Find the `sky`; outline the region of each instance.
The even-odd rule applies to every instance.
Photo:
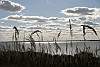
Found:
[[[57,30],[65,30],[69,31],[69,19],[71,19],[72,29],[73,27],[73,32],[78,32],[82,34],[82,30],[81,26],[82,24],[86,24],[98,29],[98,26],[100,30],[100,0],[0,0],[0,33],[3,31],[3,32],[7,31],[12,30],[15,25],[18,29],[22,30],[22,29],[27,31],[38,30],[36,29],[43,30],[52,30],[50,31]],[[4,38],[8,35],[8,33],[2,34],[0,34],[0,39],[1,38],[6,39],[8,38]],[[11,32],[9,32],[9,36],[11,36]]]
[[[69,18],[72,18],[74,22],[73,26],[74,25],[78,25],[77,21],[78,23],[79,21],[81,25],[80,19],[81,20],[83,21],[88,20],[90,21],[84,22],[85,23],[92,25],[99,25],[100,15],[100,0],[0,0],[0,26],[5,27],[11,27],[15,26],[19,27],[22,26],[29,27],[33,26],[33,24],[38,27],[42,26],[50,28],[53,27],[54,30],[55,27],[59,28],[57,27],[65,28],[66,22],[70,21],[69,20]],[[95,22],[93,21],[96,20]],[[94,22],[91,22],[92,21]]]
[[[0,18],[15,14],[23,15],[27,15],[30,16],[28,15],[39,16],[47,16],[45,17],[55,16],[60,17],[65,15],[63,14],[61,14],[60,11],[67,8],[80,7],[90,7],[95,8],[93,7],[100,8],[100,0],[10,0],[10,1],[20,4],[26,8],[21,12],[19,13],[11,13],[1,9],[0,12]]]
[[[0,41],[12,41],[12,39],[15,29],[14,31],[13,27],[16,26],[20,32],[20,38],[18,39],[22,40],[24,39],[24,35],[23,35],[24,33],[26,37],[25,38],[25,39],[29,38],[26,36],[29,36],[34,30],[38,30],[42,31],[42,34],[44,38],[44,40],[48,41],[52,41],[56,36],[57,38],[58,33],[61,32],[61,36],[60,39],[63,40],[70,39],[70,31],[69,18],[70,20],[72,25],[73,39],[77,39],[81,40],[84,39],[82,35],[83,35],[83,27],[81,25],[85,24],[90,26],[96,29],[98,35],[100,40],[100,0],[0,0]],[[89,40],[93,39],[98,39],[98,37],[90,30],[86,30],[87,36],[86,34],[86,39],[90,39]]]

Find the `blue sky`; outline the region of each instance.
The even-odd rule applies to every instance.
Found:
[[[72,31],[82,32],[82,28],[79,26],[81,25],[85,23],[85,24],[90,25],[94,27],[99,27],[100,29],[100,0],[0,0],[0,31],[7,31],[11,30],[15,25],[17,28],[22,30],[23,26],[25,29],[23,30],[30,31],[38,29],[43,30],[41,29],[49,30],[53,30],[51,31],[59,29],[62,30],[69,30],[69,19],[72,19],[72,22],[73,26],[72,26],[74,30]],[[4,39],[4,38],[8,40],[10,40],[4,37],[6,36],[1,34],[1,36],[0,37]],[[67,19],[66,17],[65,15],[67,15]],[[25,10],[24,8],[25,6]],[[4,19],[1,19],[2,18]],[[7,36],[7,33],[6,34]]]
[[[52,16],[56,16],[60,17],[61,16],[65,16],[59,12],[61,11],[59,10],[62,10],[66,8],[81,7],[92,7],[93,8],[94,7],[99,8],[100,6],[100,0],[10,0],[12,1],[20,4],[26,7],[27,8],[20,13],[17,13],[18,14],[26,15],[41,16],[46,16],[47,17]],[[17,14],[15,13],[10,13],[6,11],[2,10],[0,10],[0,18],[5,17],[9,15],[10,15]]]

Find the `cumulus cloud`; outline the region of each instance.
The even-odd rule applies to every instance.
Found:
[[[33,26],[34,28],[36,27],[37,29],[40,28],[41,25],[41,30],[42,28],[46,28],[47,29],[47,28],[50,28],[50,29],[65,28],[66,22],[67,21],[66,19],[68,19],[63,17],[44,17],[44,16],[22,16],[22,15],[11,15],[7,17],[2,19],[2,20],[6,20],[8,22],[8,21],[11,21],[8,24],[10,24],[11,23],[11,24],[15,24],[20,26],[20,25],[23,26],[22,24],[24,24],[24,26],[29,27],[29,26]],[[36,26],[34,27],[34,26]],[[11,22],[12,22],[12,23]],[[29,28],[28,29],[29,29]]]
[[[84,15],[91,16],[96,15],[97,17],[98,13],[100,15],[99,11],[100,13],[100,8],[94,8],[82,7],[75,7],[73,8],[68,8],[61,11],[61,13],[63,13],[68,16],[79,16]]]
[[[41,16],[27,16],[15,15],[11,15],[5,18],[5,19],[18,20],[29,21],[33,20],[37,20],[41,22],[45,21],[43,20],[49,20],[45,17]]]
[[[56,29],[60,29],[65,30],[67,28],[69,31],[69,18],[71,19],[71,23],[73,28],[78,27],[80,28],[81,24],[85,23],[85,24],[90,25],[94,26],[92,25],[96,26],[100,25],[99,23],[98,25],[99,20],[97,21],[96,19],[96,22],[88,20],[88,18],[83,16],[74,17],[64,18],[66,17],[51,17],[37,16],[29,16],[15,15],[11,15],[1,20],[7,20],[5,21],[1,21],[3,22],[7,22],[2,24],[8,25],[6,24],[10,25],[10,24],[14,26],[15,25],[19,27],[22,26],[23,27],[27,27],[27,29],[51,29],[49,30],[53,29],[52,30]]]
[[[11,27],[7,26],[0,25],[0,30],[3,29],[3,30],[7,29],[11,29]]]
[[[17,3],[11,2],[13,1],[5,0],[0,0],[0,9],[11,12],[21,12],[24,8],[25,10],[25,7]]]
[[[18,20],[16,21],[20,20],[25,21],[29,21],[42,22],[49,22],[56,21],[54,22],[58,21],[56,22],[62,22],[63,19],[64,23],[66,19],[67,19],[69,18],[61,17],[50,17],[38,16],[28,16],[16,15],[11,15],[2,19],[13,20]]]

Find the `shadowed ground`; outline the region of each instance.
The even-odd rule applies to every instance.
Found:
[[[98,57],[93,56],[93,54],[88,52],[81,52],[77,54],[73,55],[75,56],[67,55],[53,55],[45,53],[39,52],[34,52],[30,51],[26,52],[10,51],[4,51],[6,52],[0,51],[0,67],[100,67],[100,58]]]

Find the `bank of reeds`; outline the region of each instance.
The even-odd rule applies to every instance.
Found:
[[[66,54],[62,54],[61,52],[62,50],[58,43],[57,42],[57,41],[61,35],[61,30],[58,34],[57,37],[54,38],[54,42],[52,46],[49,42],[45,45],[44,44],[39,42],[38,46],[39,50],[37,52],[37,43],[36,45],[35,40],[33,34],[35,34],[35,32],[38,38],[38,40],[44,41],[43,40],[43,36],[38,34],[39,33],[37,32],[42,33],[41,31],[37,30],[33,32],[30,34],[28,39],[27,39],[30,43],[30,48],[26,49],[25,44],[23,44],[18,41],[19,33],[19,32],[16,27],[13,28],[15,29],[14,40],[11,44],[9,43],[3,44],[5,43],[0,43],[1,44],[3,45],[0,45],[0,67],[82,67],[80,66],[85,67],[100,67],[100,57],[96,57],[97,51],[98,51],[96,48],[96,54],[95,54],[91,52],[89,47],[85,46],[83,50],[78,48],[76,45],[76,54],[72,55],[69,55],[67,54],[68,50],[67,51],[68,47],[67,41],[66,44]]]
[[[86,67],[99,67],[100,65],[99,60],[100,62],[100,58],[98,58],[92,55],[94,54],[86,52],[81,52],[77,54],[73,55],[75,56],[69,55],[63,55],[65,54],[59,55],[52,55],[47,53],[37,52],[29,51],[25,52],[13,51],[9,51],[3,52],[5,51],[0,51],[0,67],[3,65],[8,65],[4,67],[10,67],[12,64],[14,67],[18,66],[19,67],[81,67],[79,66]]]

